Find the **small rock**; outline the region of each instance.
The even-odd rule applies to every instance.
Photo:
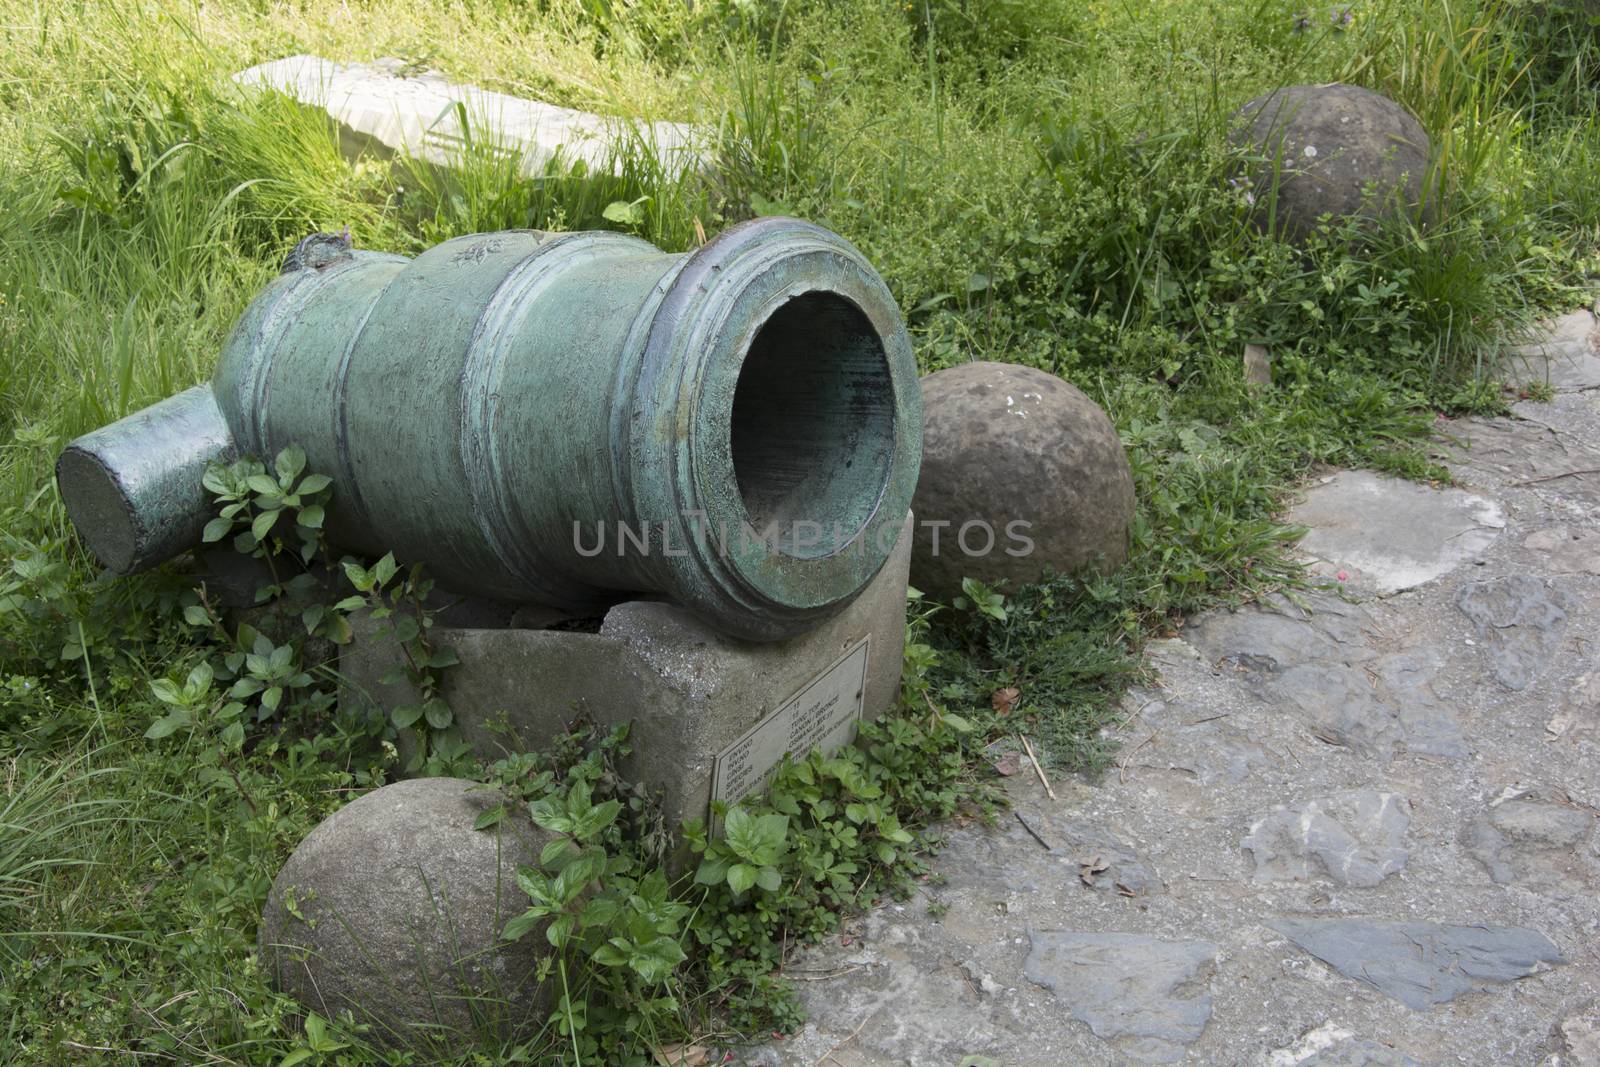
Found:
[[[1524,574],[1465,584],[1457,594],[1457,606],[1474,625],[1478,638],[1488,652],[1492,676],[1507,690],[1523,691],[1543,672],[1560,641],[1566,622],[1565,596],[1543,580]]]
[[[1175,1063],[1185,1058],[1184,1047],[1200,1038],[1213,1011],[1209,983],[1217,947],[1207,942],[1166,940],[1138,934],[1029,930],[1032,948],[1023,968],[1027,980],[1054,993],[1078,1019],[1088,1024],[1094,1034],[1128,1057],[1145,1063]]]
[[[1255,823],[1242,843],[1255,859],[1255,881],[1308,880],[1320,872],[1340,884],[1355,887],[1373,887],[1403,868],[1409,856],[1403,843],[1410,820],[1410,805],[1404,797],[1391,793],[1363,790],[1308,801],[1297,808],[1279,808]]]
[[[1340,1027],[1330,1021],[1307,1032],[1292,1046],[1270,1052],[1267,1067],[1422,1067],[1419,1061]]]
[[[1468,828],[1464,839],[1468,849],[1488,871],[1496,884],[1506,884],[1525,878],[1537,881],[1562,881],[1570,879],[1581,885],[1585,880],[1576,864],[1575,850],[1586,842],[1594,831],[1595,819],[1589,811],[1565,805],[1518,799],[1495,806]]]
[[[1499,983],[1520,979],[1567,961],[1553,943],[1541,933],[1521,927],[1452,925],[1432,922],[1390,922],[1349,919],[1324,920],[1280,919],[1266,924],[1347,977],[1363,982],[1415,1010],[1424,1010],[1452,1000],[1463,993],[1482,990]]]
[[[1244,348],[1243,361],[1246,381],[1252,384],[1263,386],[1270,386],[1272,381],[1269,350],[1265,346],[1256,344],[1246,344]]]
[[[1562,1019],[1556,1026],[1556,1041],[1560,1049],[1560,1058],[1549,1061],[1552,1067],[1600,1067],[1600,1001],[1591,1001]]]
[[[986,995],[993,996],[1002,991],[1003,987],[989,974],[981,969],[976,961],[968,960],[961,964],[962,969],[979,991]]]

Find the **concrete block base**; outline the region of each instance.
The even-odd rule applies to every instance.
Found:
[[[434,626],[435,643],[455,649],[461,662],[443,672],[442,694],[453,710],[464,739],[486,760],[542,748],[582,717],[606,728],[630,722],[633,754],[622,772],[660,796],[668,827],[708,815],[713,788],[735,800],[740,789],[755,788],[788,745],[833,749],[850,740],[856,701],[862,718],[872,720],[895,704],[900,690],[911,535],[910,517],[896,547],[877,577],[847,609],[808,634],[773,643],[753,644],[721,635],[675,604],[631,601],[609,609],[597,633],[553,628]],[[409,685],[380,683],[400,655],[392,642],[371,636],[377,627],[367,622],[341,654],[343,704],[388,709],[417,700]]]

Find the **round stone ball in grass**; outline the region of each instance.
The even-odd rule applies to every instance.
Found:
[[[914,586],[941,600],[960,595],[964,576],[991,585],[1004,580],[1012,586],[1090,567],[1107,573],[1126,560],[1135,501],[1131,470],[1116,431],[1107,415],[1078,389],[1048,372],[1017,365],[978,361],[924,377],[924,457],[913,506],[917,524],[911,575]]]
[[[550,838],[514,807],[488,830],[473,829],[480,816],[503,802],[499,793],[462,779],[434,778],[396,782],[364,795],[327,818],[302,841],[276,878],[265,907],[258,936],[261,958],[277,988],[326,1018],[349,1008],[360,1021],[372,1024],[372,1039],[393,1046],[447,1042],[466,1034],[505,1038],[537,1029],[543,1020],[547,998],[536,977],[540,959],[550,950],[541,930],[508,944],[499,940],[504,925],[530,904],[514,880],[518,866],[537,866],[540,850]]]
[[[1247,146],[1258,159],[1248,170],[1255,222],[1298,241],[1313,233],[1321,215],[1331,214],[1335,222],[1351,218],[1369,218],[1417,207],[1424,200],[1431,146],[1422,124],[1399,104],[1367,88],[1336,84],[1288,86],[1252,99],[1237,110],[1230,119],[1230,140],[1237,146]]]

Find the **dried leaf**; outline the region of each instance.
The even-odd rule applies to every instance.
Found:
[[[711,1051],[705,1047],[695,1044],[671,1044],[652,1047],[652,1052],[658,1067],[701,1067],[711,1061]]]
[[[992,707],[999,714],[1003,716],[1010,714],[1020,698],[1020,690],[1012,685],[994,691],[991,698]]]
[[[998,774],[1008,777],[1014,775],[1020,769],[1021,763],[1020,754],[1014,751],[1010,751],[1003,754],[993,761],[992,765]]]

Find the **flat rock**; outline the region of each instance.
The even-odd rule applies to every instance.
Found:
[[[1575,679],[1564,696],[1559,711],[1546,723],[1546,731],[1555,739],[1565,738],[1569,740],[1593,735],[1600,731],[1600,671],[1592,671]]]
[[[381,59],[373,63],[342,63],[311,55],[298,55],[253,66],[233,76],[240,85],[277,90],[308,106],[324,109],[339,127],[341,148],[349,157],[404,155],[441,166],[454,166],[471,139],[517,153],[522,174],[537,178],[556,159],[570,164],[582,161],[592,171],[614,172],[620,165],[621,151],[637,140],[649,145],[670,177],[701,166],[693,126],[664,122],[636,124],[623,117],[598,115],[451,82],[435,71],[414,71],[400,59]]]
[[[1167,701],[1145,701],[1140,720],[1149,730],[1150,744],[1136,752],[1137,766],[1149,769],[1179,771],[1204,786],[1219,783],[1237,784],[1276,765],[1276,760],[1263,746],[1223,718],[1203,716],[1196,722],[1195,712]]]
[[[1545,669],[1561,638],[1567,620],[1566,597],[1548,582],[1528,575],[1514,575],[1463,585],[1457,594],[1456,605],[1472,623],[1486,651],[1493,677],[1508,690],[1519,691],[1527,688]]]
[[[1564,525],[1540,528],[1529,535],[1522,541],[1522,548],[1532,556],[1539,571],[1545,573],[1600,575],[1600,534],[1592,530],[1574,529]]]
[[[1458,489],[1435,489],[1369,471],[1341,471],[1306,493],[1304,500],[1290,511],[1289,522],[1309,528],[1299,548],[1316,561],[1312,569],[1315,574],[1345,574],[1352,587],[1384,595],[1410,589],[1445,575],[1463,562],[1477,557],[1494,542],[1507,522],[1498,504],[1485,497]]]
[[[1518,385],[1547,384],[1557,392],[1574,392],[1600,387],[1600,356],[1596,349],[1596,321],[1593,313],[1586,309],[1572,312],[1541,324],[1534,339],[1511,350],[1506,371]]]
[[[1059,853],[1070,869],[1068,875],[1071,881],[1097,891],[1133,897],[1141,897],[1163,892],[1163,886],[1152,866],[1131,846],[1109,831],[1082,820],[1070,819],[1044,820],[1053,852]]]
[[[1200,1038],[1212,1013],[1212,997],[1208,986],[1218,946],[1202,941],[1173,941],[1139,934],[1030,930],[1031,951],[1024,965],[1024,975],[1031,982],[1054,993],[1078,1019],[1088,1024],[1095,1035],[1129,1058],[1148,1063],[1175,1063],[1185,1058],[1184,1047]]]
[[[1453,711],[1435,697],[1429,683],[1443,662],[1427,649],[1382,654],[1368,643],[1367,632],[1376,629],[1364,607],[1321,595],[1309,597],[1301,608],[1278,596],[1240,610],[1209,612],[1192,623],[1187,639],[1213,663],[1235,667],[1261,699],[1291,707],[1319,740],[1390,759],[1400,749],[1451,758],[1463,758],[1468,752]]]
[[[1469,826],[1464,839],[1471,854],[1481,863],[1498,885],[1521,880],[1566,883],[1577,889],[1586,883],[1585,874],[1594,855],[1586,846],[1596,827],[1593,813],[1570,805],[1518,799],[1499,804]]]
[[[1393,922],[1352,919],[1279,919],[1266,924],[1347,977],[1366,983],[1415,1010],[1425,1010],[1466,993],[1488,989],[1494,985],[1519,979],[1567,962],[1555,945],[1543,934],[1521,927],[1457,925],[1428,922]]]
[[[1403,868],[1409,856],[1403,842],[1410,823],[1410,803],[1400,795],[1372,790],[1360,790],[1307,801],[1298,807],[1280,807],[1253,823],[1241,846],[1254,857],[1256,882],[1305,881],[1320,875],[1349,887],[1373,887]]]
[[[1336,1025],[1330,1021],[1302,1035],[1294,1045],[1270,1052],[1266,1067],[1423,1067],[1418,1060]]]
[[[1562,497],[1590,504],[1600,504],[1600,454],[1570,433],[1525,418],[1474,419],[1452,421],[1440,443],[1454,473],[1469,483],[1497,487],[1538,489]]]
[[[1363,608],[1332,596],[1314,594],[1297,603],[1277,594],[1241,610],[1223,609],[1206,613],[1192,620],[1185,632],[1187,642],[1212,662],[1225,661],[1248,670],[1278,672],[1297,665],[1320,662],[1354,663],[1370,659],[1377,655],[1366,644],[1364,629],[1371,622]]]

